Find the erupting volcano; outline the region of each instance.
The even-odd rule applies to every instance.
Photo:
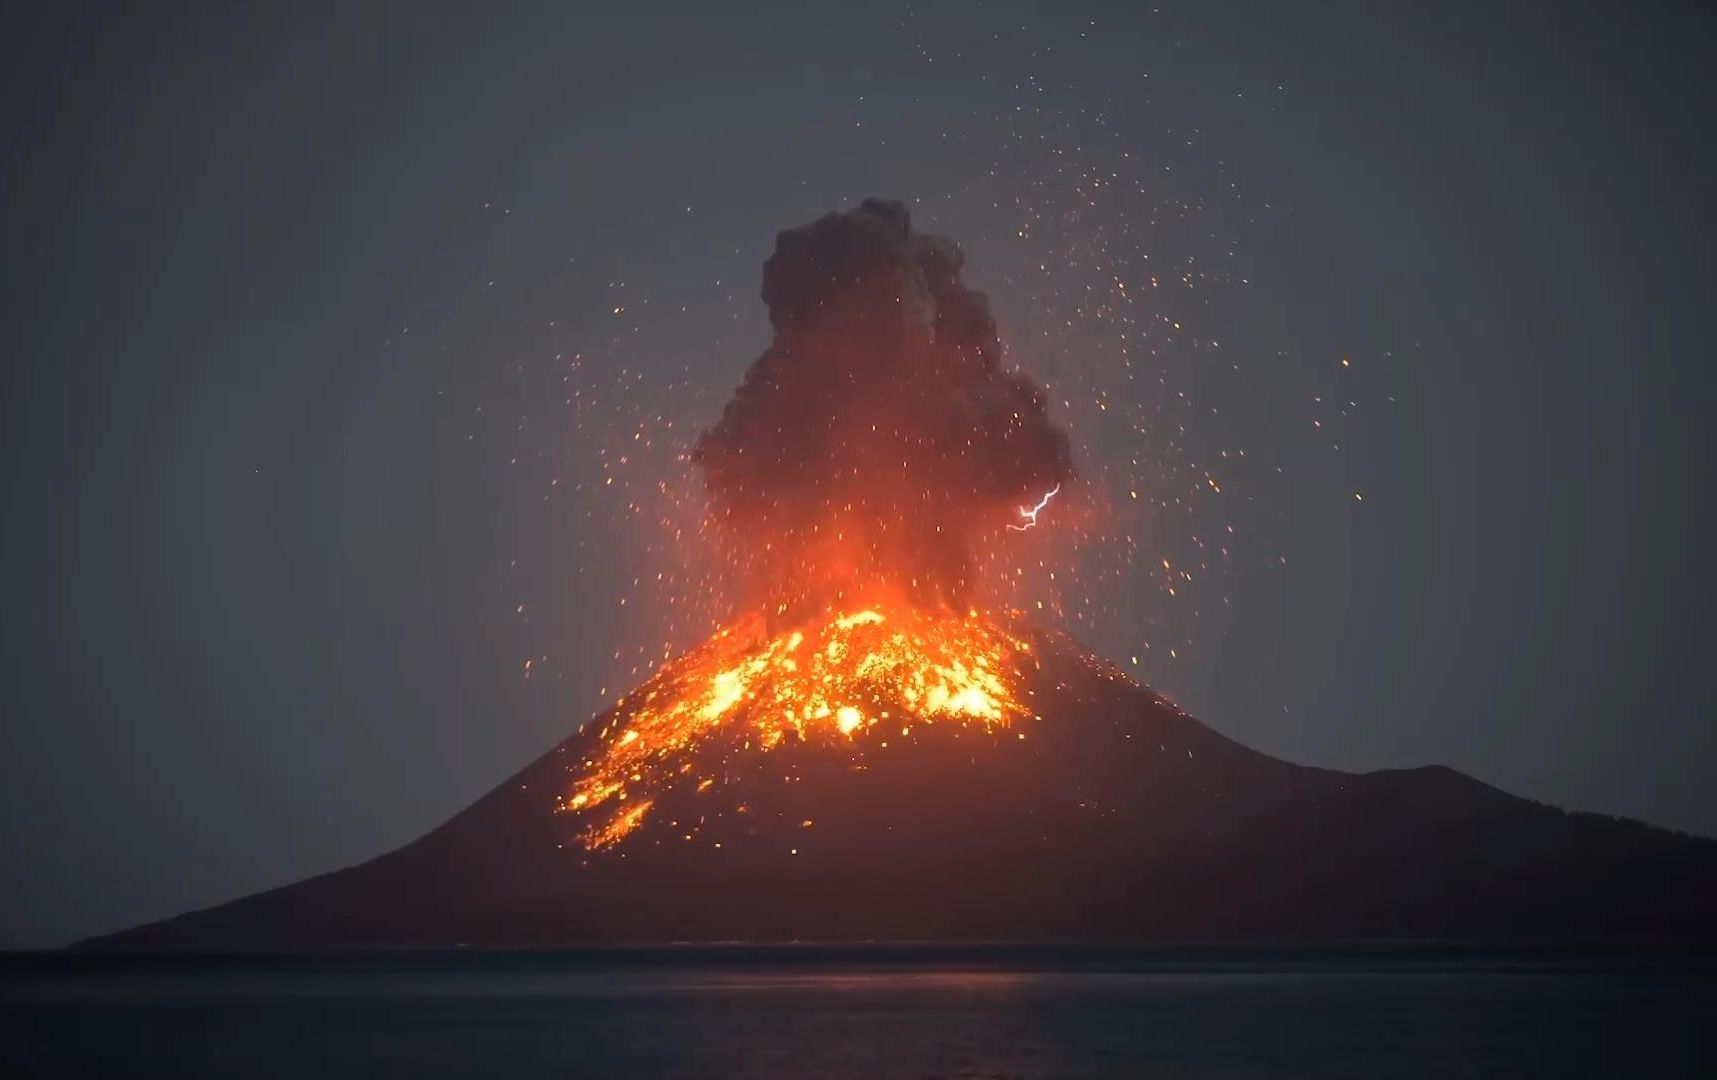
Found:
[[[420,841],[361,866],[104,939],[121,947],[831,940],[1133,940],[1207,938],[1708,938],[1717,888],[1717,842],[1528,803],[1440,767],[1353,775],[1288,764],[1241,747],[1198,723],[1070,638],[1012,609],[998,585],[998,554],[1052,532],[1081,499],[1068,438],[1051,423],[1041,389],[1006,369],[985,297],[965,287],[959,247],[916,232],[900,203],[873,201],[780,234],[762,281],[775,338],[689,456],[702,471],[712,529],[736,594],[731,620],[518,775]]]
[[[1042,393],[1025,376],[1000,369],[1001,347],[986,299],[961,281],[962,252],[946,239],[918,234],[902,204],[869,199],[856,210],[781,233],[762,280],[776,340],[750,369],[717,425],[699,439],[692,457],[704,470],[717,539],[736,575],[745,615],[631,696],[598,734],[603,746],[584,761],[564,807],[591,821],[579,838],[591,850],[615,846],[640,826],[664,790],[689,780],[701,791],[720,783],[735,754],[772,751],[788,740],[861,745],[911,738],[912,726],[943,722],[1004,729],[1027,711],[1020,667],[1031,662],[1030,645],[1008,621],[965,608],[978,591],[976,550],[1000,532],[1030,529],[1073,473],[1067,437],[1049,423]]]

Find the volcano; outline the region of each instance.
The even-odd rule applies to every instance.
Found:
[[[708,503],[706,546],[722,553],[743,614],[473,806],[418,841],[366,864],[93,942],[131,948],[435,945],[542,946],[690,941],[1103,941],[1374,938],[1628,940],[1706,938],[1717,901],[1717,842],[1529,803],[1442,768],[1353,775],[1283,763],[1221,737],[1066,636],[1031,623],[985,588],[1025,579],[1021,543],[1043,539],[1043,514],[1080,498],[1072,448],[1036,382],[1005,365],[986,296],[965,285],[959,246],[915,230],[904,203],[873,199],[780,234],[762,278],[774,338],[688,456],[703,472]]]
[[[1290,764],[1243,747],[1205,726],[1073,640],[1010,615],[859,610],[789,627],[741,623],[684,657],[470,807],[416,842],[358,866],[85,943],[127,949],[421,946],[527,946],[726,941],[1087,941],[1413,939],[1481,941],[1708,941],[1717,904],[1717,841],[1524,801],[1441,766],[1354,774]]]

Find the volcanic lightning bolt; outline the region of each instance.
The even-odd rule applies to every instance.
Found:
[[[1051,500],[1060,490],[1061,485],[1059,483],[1043,495],[1033,507],[1020,507],[1019,511],[1024,523],[1009,523],[1006,528],[1015,531],[1026,531],[1035,527],[1038,523],[1038,514],[1045,509]]]

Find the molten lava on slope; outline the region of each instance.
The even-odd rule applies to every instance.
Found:
[[[903,606],[840,613],[770,636],[761,617],[747,618],[664,670],[612,712],[598,735],[599,746],[575,768],[576,781],[561,807],[587,820],[579,840],[592,850],[614,846],[643,823],[664,787],[690,784],[700,792],[723,783],[723,767],[733,753],[770,752],[790,740],[838,747],[857,742],[910,736],[913,725],[947,723],[970,725],[998,734],[1030,711],[1024,673],[1036,665],[1031,642],[1009,617],[929,611]]]

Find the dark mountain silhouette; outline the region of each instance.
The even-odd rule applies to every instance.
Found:
[[[578,824],[554,805],[603,724],[592,723],[423,839],[364,864],[83,944],[136,949],[576,944],[679,941],[1428,939],[1478,941],[1710,941],[1717,904],[1717,842],[1521,800],[1443,767],[1351,774],[1290,764],[1250,750],[1210,730],[1062,637],[1042,636],[1032,693],[1037,718],[998,734],[952,724],[922,724],[887,748],[874,742],[860,760],[849,748],[802,742],[721,762],[722,784],[700,791],[692,780],[658,794],[647,823],[617,848],[590,854],[573,840]]]

